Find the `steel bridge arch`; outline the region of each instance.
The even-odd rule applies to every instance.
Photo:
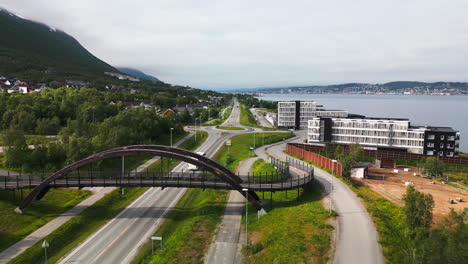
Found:
[[[100,152],[69,165],[59,170],[47,178],[32,190],[21,202],[15,211],[19,213],[31,203],[39,194],[47,192],[49,188],[49,184],[56,180],[66,176],[69,172],[94,162],[111,158],[117,157],[139,155],[151,155],[176,159],[188,163],[192,164],[212,173],[223,181],[231,185],[234,189],[238,191],[245,197],[246,193],[242,191],[242,186],[239,184],[243,181],[239,177],[228,169],[216,162],[208,158],[193,152],[177,148],[158,145],[131,145],[133,146],[120,147]],[[262,209],[260,204],[258,195],[253,191],[249,190],[247,198],[254,207],[258,210]]]

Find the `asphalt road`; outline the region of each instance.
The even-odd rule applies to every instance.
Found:
[[[272,124],[264,117],[265,111],[262,111],[255,108],[251,108],[250,110],[254,116],[256,116],[258,120],[259,121],[261,126],[268,127],[272,127]]]
[[[129,263],[138,251],[138,249],[154,232],[163,221],[166,213],[175,206],[177,202],[187,189],[183,188],[181,189],[167,188],[161,191],[161,188],[151,188],[141,196],[99,230],[90,237],[59,262],[60,263]],[[208,132],[208,137],[204,144],[195,151],[205,152],[207,157],[212,157],[224,143],[227,138],[231,137],[235,134],[241,134],[253,131],[253,129],[241,131],[233,131],[227,134],[221,136],[221,131],[210,127],[202,127],[200,128]],[[237,100],[235,100],[232,114],[225,124],[238,124],[240,113]],[[181,163],[172,171],[177,171],[186,170],[188,165],[185,163]]]
[[[326,193],[330,194],[332,176],[333,178],[333,192],[331,195],[332,203],[332,207],[339,215],[337,218],[338,222],[335,253],[333,263],[360,264],[379,264],[385,262],[380,245],[378,241],[378,234],[374,224],[362,203],[353,191],[352,191],[342,182],[328,173],[316,167],[314,169],[316,179],[325,187]],[[274,144],[261,148],[259,152],[265,151],[279,159],[285,160],[287,155],[283,152],[285,149],[285,142]],[[304,137],[297,137],[289,140],[293,142],[300,142]],[[266,156],[266,153],[256,153],[260,156]],[[297,131],[303,136],[304,131]]]

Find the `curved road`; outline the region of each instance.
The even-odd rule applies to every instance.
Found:
[[[351,189],[345,184],[335,177],[324,171],[314,166],[314,173],[316,178],[325,188],[325,192],[330,194],[332,176],[333,178],[333,192],[331,196],[332,200],[333,208],[338,214],[337,221],[338,219],[336,245],[333,263],[360,264],[381,264],[385,262],[380,245],[378,241],[378,234],[374,224],[361,201]],[[305,131],[296,131],[297,137],[278,143],[262,147],[256,150],[257,155],[261,157],[266,157],[267,153],[281,160],[286,160],[287,155],[283,152],[287,142],[300,142],[304,135]]]

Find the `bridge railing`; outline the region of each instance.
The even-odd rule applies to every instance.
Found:
[[[177,172],[155,172],[147,171],[137,174],[127,173],[123,176],[120,172],[114,171],[74,171],[50,183],[50,187],[88,187],[99,186],[103,187],[110,186],[134,186],[189,187],[193,184],[199,187],[229,189],[230,185],[221,180],[210,173],[189,171]],[[252,186],[258,189],[268,189],[268,186],[276,190],[284,188],[290,189],[303,184],[313,179],[313,173],[304,176],[299,179],[294,179],[291,177],[284,178],[286,176],[279,174],[260,174],[238,175],[242,180],[241,186]],[[36,187],[48,177],[48,174],[18,174],[14,175],[0,176],[0,189],[30,189]]]

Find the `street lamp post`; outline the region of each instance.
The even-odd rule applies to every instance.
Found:
[[[171,127],[170,130],[170,144],[171,148],[173,145],[172,136],[172,132],[174,128]]]
[[[248,199],[248,190],[247,188],[243,188],[242,191],[244,191],[246,195],[246,201],[245,199],[246,203],[245,205],[246,213],[246,218],[245,229],[246,245],[248,245],[248,209],[247,205]]]
[[[331,187],[329,203],[329,213],[331,216],[332,210],[332,202],[333,188],[334,190],[333,185],[333,178],[334,178],[333,174],[335,170],[333,169],[335,169],[335,165],[337,162],[337,160],[332,160],[332,164],[333,164],[332,168],[331,181]]]
[[[197,133],[196,128],[197,130],[196,124],[197,118],[194,119],[195,123],[194,125],[195,127],[195,142],[197,142],[197,134],[196,131]]]

